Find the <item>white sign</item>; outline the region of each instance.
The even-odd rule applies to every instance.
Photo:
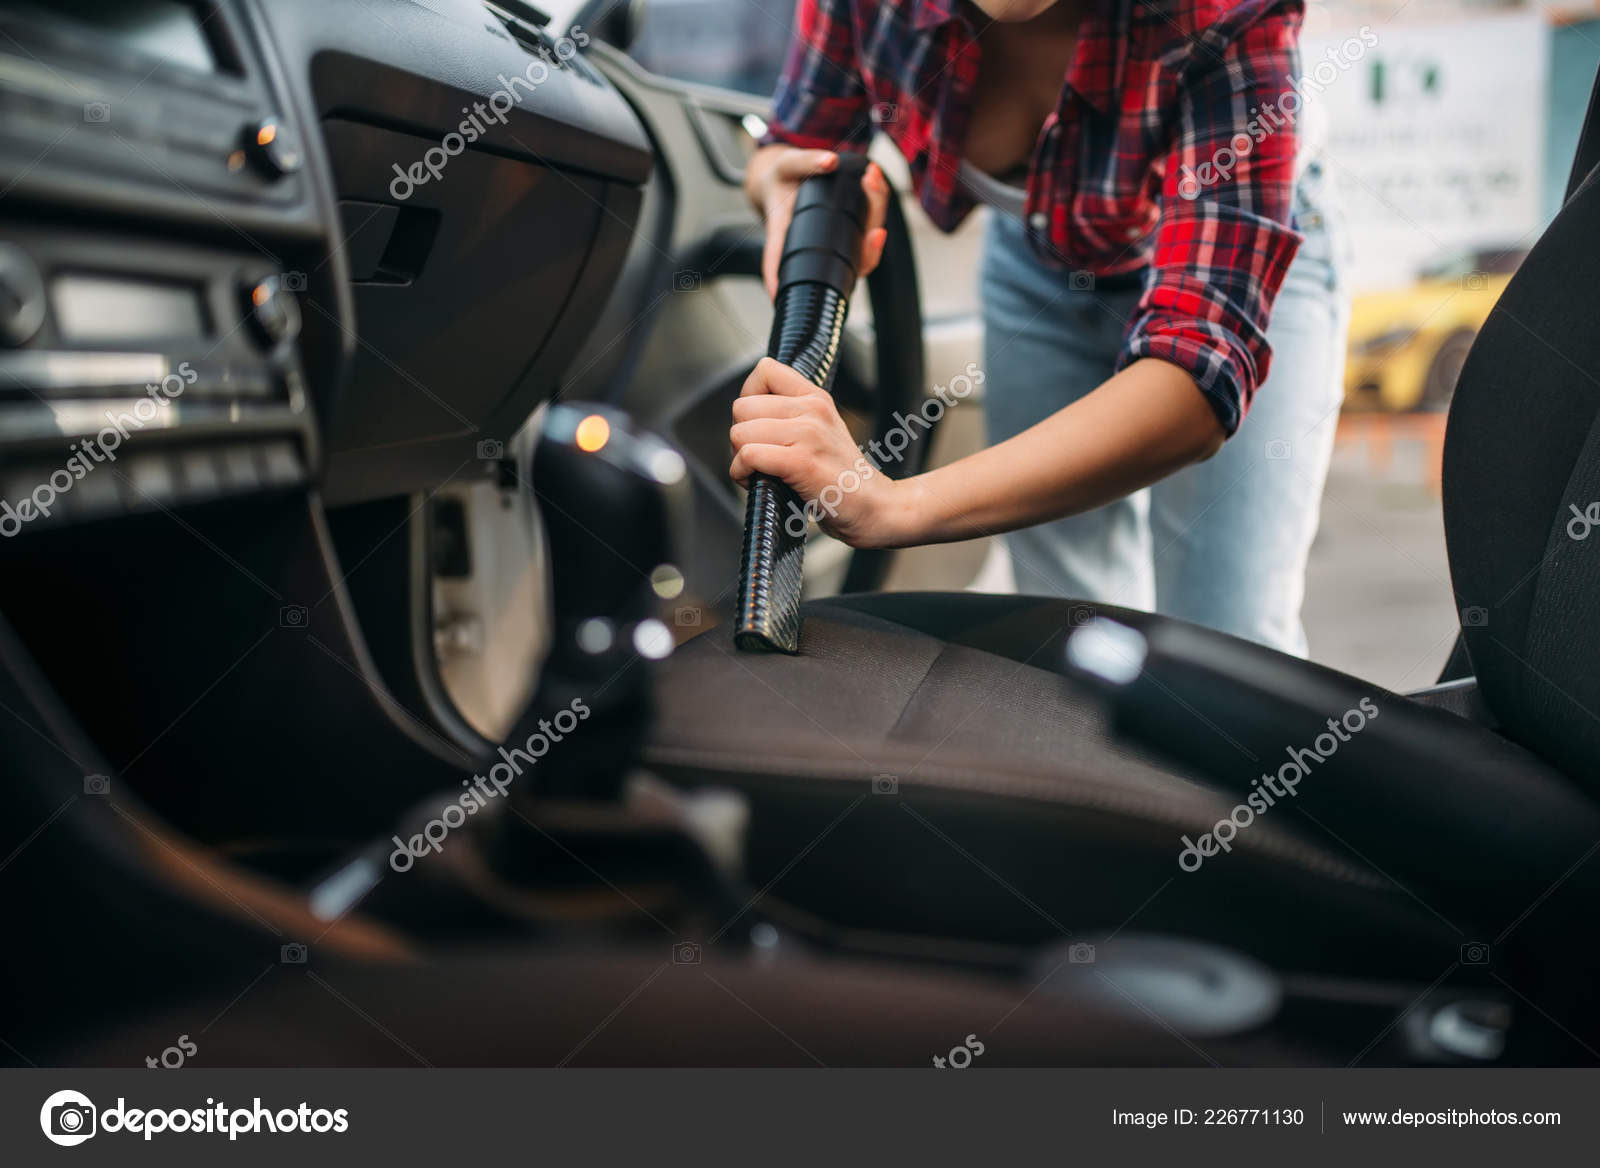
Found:
[[[1375,43],[1317,97],[1330,121],[1327,157],[1351,223],[1355,254],[1352,282],[1357,290],[1408,285],[1423,265],[1462,249],[1529,246],[1540,228],[1549,36],[1545,18],[1534,11],[1401,26],[1382,22],[1367,26]],[[1352,30],[1311,28],[1302,42],[1306,73],[1354,34]]]

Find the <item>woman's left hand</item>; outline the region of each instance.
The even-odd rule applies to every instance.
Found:
[[[759,472],[784,480],[806,503],[805,517],[817,519],[825,531],[854,547],[896,547],[915,540],[904,519],[907,486],[878,471],[858,447],[839,414],[832,396],[786,365],[765,357],[750,375],[733,407],[734,422],[729,435],[735,455],[729,476],[746,486],[751,475]],[[795,516],[783,516],[786,525],[798,526],[801,520]]]

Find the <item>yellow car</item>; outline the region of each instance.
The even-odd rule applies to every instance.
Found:
[[[1367,294],[1354,299],[1347,355],[1345,402],[1346,409],[1441,410],[1447,406],[1474,336],[1527,252],[1510,248],[1477,250],[1455,254],[1422,270],[1415,285],[1402,290]]]

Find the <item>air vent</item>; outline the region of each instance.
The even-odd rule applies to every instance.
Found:
[[[489,7],[498,8],[529,25],[538,28],[546,28],[550,23],[552,17],[534,5],[521,0],[498,0]]]
[[[517,0],[496,0],[484,6],[501,27],[525,50],[551,67],[572,73],[591,83],[602,84],[600,78],[589,65],[580,58],[578,51],[587,41],[587,35],[579,33],[571,37],[556,37],[549,31],[550,17],[534,6]]]
[[[556,41],[546,30],[550,20],[549,16],[531,5],[513,0],[500,0],[484,5],[506,32],[528,52],[537,56],[553,67],[568,68],[568,63],[556,52]]]

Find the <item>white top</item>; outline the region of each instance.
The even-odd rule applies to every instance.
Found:
[[[957,180],[968,195],[976,201],[1021,219],[1024,213],[1027,195],[1026,188],[1006,182],[975,167],[963,158]]]

